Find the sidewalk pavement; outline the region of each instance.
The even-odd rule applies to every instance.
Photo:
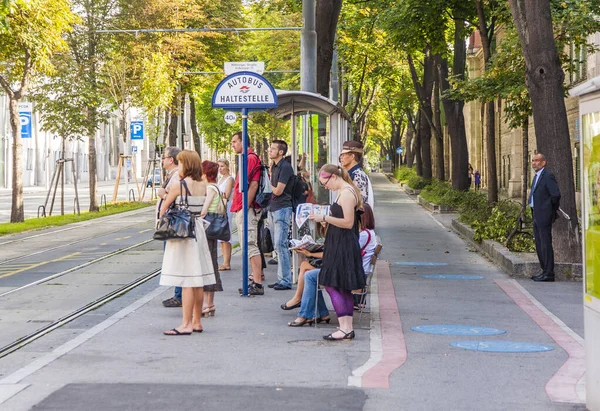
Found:
[[[375,190],[376,230],[385,246],[374,279],[369,307],[371,312],[355,323],[356,340],[328,343],[320,337],[333,331],[336,324],[297,328],[286,327],[298,312],[280,310],[279,305],[291,297],[292,291],[266,290],[265,296],[239,297],[241,259],[237,253],[232,260],[232,270],[221,273],[225,291],[216,295],[216,316],[203,320],[204,332],[188,336],[164,336],[162,332],[180,324],[181,310],[162,307],[161,301],[172,295],[172,289],[160,287],[157,279],[62,328],[65,333],[54,333],[25,348],[38,359],[2,376],[0,383],[0,402],[2,409],[25,410],[35,406],[35,410],[134,410],[195,409],[218,410],[334,410],[581,410],[579,378],[564,378],[556,384],[562,366],[578,354],[564,349],[552,336],[552,324],[539,325],[526,313],[527,301],[514,302],[514,294],[524,290],[565,322],[561,330],[577,343],[583,334],[581,290],[572,283],[536,283],[512,280],[472,250],[457,236],[379,174],[371,174]],[[553,351],[530,353],[493,353],[463,350],[449,344],[460,340],[511,341],[549,345]],[[433,335],[414,331],[411,326],[454,325],[493,327],[507,332],[496,336]],[[436,274],[476,275],[483,277],[475,280],[436,280]],[[265,285],[276,280],[276,266],[267,266]],[[570,373],[582,372],[579,362]]]

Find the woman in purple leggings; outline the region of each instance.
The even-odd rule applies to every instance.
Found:
[[[340,325],[339,330],[333,333],[323,337],[326,341],[354,339],[355,335],[353,328],[353,314],[354,308],[352,290],[364,288],[365,280],[361,254],[358,238],[358,211],[362,205],[362,199],[345,169],[332,164],[327,164],[322,167],[319,173],[319,183],[328,190],[337,192],[338,196],[331,206],[329,216],[310,215],[309,218],[318,222],[324,222],[328,224],[322,268],[319,274],[319,284],[324,286],[329,294]]]

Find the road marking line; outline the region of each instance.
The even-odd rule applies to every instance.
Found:
[[[546,384],[545,389],[548,396],[553,402],[578,403],[585,403],[585,393],[582,389],[582,380],[585,375],[585,359],[584,340],[557,317],[548,310],[523,287],[515,279],[509,280],[495,280],[494,282],[550,337],[569,355],[568,359]]]
[[[377,275],[373,275],[371,280],[370,301],[371,326],[370,337],[370,357],[363,365],[353,371],[351,376],[348,377],[348,386],[361,387],[362,385],[362,377],[366,371],[377,365],[381,361],[383,349],[382,348],[381,325],[380,317],[378,293],[379,288],[378,284]]]
[[[2,297],[45,282],[88,266],[95,263],[111,257],[125,252],[131,249],[135,248],[139,246],[144,245],[153,241],[154,240],[150,239],[142,242],[105,255],[89,261],[61,272],[33,282],[17,288],[8,291],[0,294],[0,297]]]
[[[0,278],[3,278],[11,276],[37,267],[55,262],[72,259],[71,257],[78,255],[81,252],[74,252],[76,253],[69,254],[53,260],[41,262],[39,263],[33,264],[29,266],[0,275]]]
[[[144,230],[138,231],[138,234],[140,234],[150,231],[155,231],[152,229],[146,229]]]
[[[349,384],[366,388],[389,388],[389,378],[390,374],[405,363],[407,356],[407,352],[404,335],[402,329],[402,325],[392,280],[389,262],[381,260],[377,263],[376,274],[378,283],[377,290],[377,296],[380,330],[375,331],[373,339],[375,344],[371,346],[371,355],[369,359],[364,365],[353,372],[353,376],[349,378]],[[378,332],[381,336],[380,344],[378,340]]]
[[[0,386],[6,384],[18,384],[24,379],[45,367],[54,361],[78,347],[127,316],[164,292],[168,287],[160,286],[107,319],[50,352],[0,380]],[[0,400],[0,405],[11,397],[3,396]]]

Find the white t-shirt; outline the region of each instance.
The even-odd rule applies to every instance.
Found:
[[[363,255],[362,256],[363,267],[366,275],[370,268],[370,262],[375,250],[377,243],[376,235],[374,230],[364,230],[359,233],[359,245]]]

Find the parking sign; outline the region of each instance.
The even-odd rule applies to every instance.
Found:
[[[131,121],[131,139],[134,140],[143,140],[144,138],[144,127],[143,120],[134,120],[136,121]]]
[[[21,127],[21,138],[32,138],[32,104],[28,102],[23,103],[19,103],[18,108]]]

